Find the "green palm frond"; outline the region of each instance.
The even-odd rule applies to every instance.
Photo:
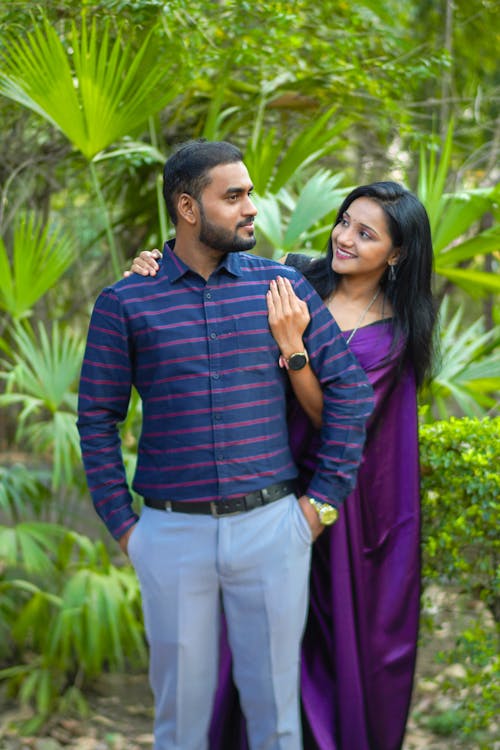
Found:
[[[500,231],[497,223],[491,228],[482,231],[478,230],[479,222],[486,213],[494,213],[500,197],[500,187],[464,190],[457,190],[452,193],[445,193],[446,184],[449,178],[452,152],[453,123],[450,123],[439,157],[434,146],[420,152],[420,163],[418,187],[418,195],[428,213],[432,233],[436,273],[451,281],[469,294],[479,297],[486,293],[499,292],[500,286],[497,274],[478,270],[474,263],[474,259],[500,250]],[[471,262],[471,268],[462,268],[458,266],[464,262]]]
[[[73,241],[59,229],[45,225],[32,214],[21,214],[18,218],[14,229],[11,262],[3,240],[0,236],[0,308],[7,312],[13,319],[19,319],[28,313],[39,299],[52,287],[70,266],[75,257]]]
[[[466,327],[462,327],[463,307],[458,308],[449,319],[449,299],[445,298],[441,310],[440,370],[434,376],[423,399],[430,401],[439,418],[448,418],[453,402],[466,417],[484,416],[489,410],[498,406],[498,395],[500,391],[500,356],[497,351],[500,340],[500,326],[487,331],[481,318]]]
[[[420,158],[418,182],[418,196],[426,208],[434,236],[442,211],[441,199],[444,193],[451,160],[454,122],[450,122],[442,147],[440,159],[433,143],[426,151],[423,147],[420,151]]]
[[[67,532],[64,528],[53,524],[34,521],[20,523],[13,527],[0,526],[0,559],[4,565],[16,568],[21,567],[28,572],[38,575],[54,575],[53,551]]]
[[[446,268],[455,266],[464,261],[470,260],[477,256],[484,255],[500,250],[500,225],[497,224],[489,229],[486,229],[478,234],[457,244],[452,244],[441,252],[439,254],[437,261],[442,272]]]
[[[302,251],[313,242],[317,245],[317,237],[321,235],[327,236],[330,230],[332,212],[340,203],[348,189],[338,187],[342,179],[342,174],[333,174],[329,171],[323,169],[318,171],[303,184],[298,185],[296,190],[282,188],[277,195],[269,193],[264,196],[255,195],[255,203],[258,210],[257,231],[262,233],[278,255],[293,251]],[[326,216],[329,220],[324,222]]]
[[[35,473],[32,469],[28,470],[26,466],[18,464],[8,467],[0,467],[0,509],[13,522],[17,521],[29,514],[34,513],[38,514],[42,509],[44,501],[47,499],[48,491],[40,473]]]
[[[105,572],[85,568],[77,571],[67,582],[62,593],[60,609],[47,644],[48,653],[54,657],[58,654],[63,655],[66,660],[73,656],[86,674],[92,676],[100,673],[107,664],[115,668],[123,668],[126,654],[144,661],[145,653],[141,622],[137,617],[139,598],[139,590],[136,582],[133,595],[130,590],[131,572],[126,573],[110,566]]]
[[[281,209],[279,200],[276,195],[270,194],[263,196],[255,194],[251,197],[258,211],[258,215],[256,223],[256,229],[257,235],[263,234],[275,250],[280,250],[283,246],[284,229]]]
[[[498,187],[480,189],[456,191],[452,193],[443,193],[438,202],[439,217],[432,228],[433,232],[433,246],[440,259],[447,256],[447,251],[457,239],[465,236],[484,215],[490,211],[498,200],[499,194]],[[497,243],[493,249],[499,249],[500,245]],[[498,227],[496,227],[496,237],[498,241]],[[489,231],[490,238],[493,233]]]
[[[5,47],[0,75],[0,93],[35,111],[59,129],[88,160],[147,121],[148,117],[162,109],[175,94],[172,84],[176,76],[170,75],[167,82],[168,67],[152,33],[148,34],[136,51],[131,41],[124,42],[120,35],[113,41],[108,23],[99,29],[94,19],[89,29],[84,19],[80,31],[74,23],[68,40],[64,42],[47,18],[43,18],[42,23],[24,38],[12,38]]]
[[[0,403],[27,402],[27,412],[22,414],[23,420],[33,410],[33,404],[37,404],[52,413],[68,402],[70,387],[75,384],[81,365],[83,350],[83,342],[68,328],[62,329],[56,320],[53,324],[49,335],[43,323],[38,321],[37,335],[30,326],[15,324],[12,336],[13,363],[7,366],[7,372],[0,374],[6,381],[6,393],[0,396]]]
[[[12,361],[0,375],[6,382],[5,393],[0,394],[0,405],[20,405],[17,436],[18,440],[26,440],[36,453],[52,457],[52,488],[59,487],[62,481],[71,483],[75,464],[79,461],[80,452],[76,423],[76,395],[74,391],[82,360],[83,342],[69,329],[62,329],[57,322],[53,323],[50,335],[43,324],[38,322],[38,338],[31,327],[15,324],[12,337]]]
[[[483,296],[486,291],[495,294],[500,293],[500,277],[498,274],[481,271],[456,268],[451,268],[447,266],[436,265],[435,271],[461,288],[473,297],[479,298]]]
[[[36,421],[24,427],[23,435],[32,451],[41,455],[50,455],[52,464],[52,472],[51,485],[54,490],[64,484],[71,485],[74,479],[75,466],[80,466],[81,456],[79,438],[76,426],[75,412],[69,412],[58,410],[53,413],[52,418],[47,421]]]
[[[339,135],[344,132],[346,125],[346,120],[338,116],[336,105],[316,118],[308,127],[303,129],[285,150],[281,157],[272,181],[270,188],[275,193],[288,183],[292,177],[309,165],[314,163],[337,147]],[[334,125],[329,125],[333,117],[335,117]],[[331,205],[330,210],[334,209],[336,205]]]
[[[338,186],[342,178],[341,174],[332,174],[326,170],[318,170],[306,183],[300,191],[296,203],[289,220],[284,238],[285,248],[293,248],[315,224],[326,216],[331,214],[339,202],[340,195],[345,193],[344,189],[339,190]]]
[[[253,133],[247,144],[244,159],[254,182],[256,192],[260,195],[271,193],[275,194],[303,171],[306,166],[316,163],[320,158],[333,150],[338,142],[338,137],[346,124],[339,117],[332,126],[330,123],[336,111],[335,106],[316,118],[307,126],[290,142],[286,135],[279,135],[276,128],[267,129],[264,125],[264,118],[266,99],[263,98],[255,118]]]

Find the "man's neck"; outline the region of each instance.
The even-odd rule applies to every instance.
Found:
[[[224,254],[195,241],[184,239],[177,236],[174,250],[175,254],[191,269],[207,280],[220,263]]]

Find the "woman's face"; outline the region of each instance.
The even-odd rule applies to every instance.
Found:
[[[398,256],[398,251],[393,245],[384,211],[376,201],[366,197],[360,197],[352,202],[344,213],[339,223],[333,228],[331,237],[333,253],[332,267],[335,272],[342,275],[365,276],[378,282],[387,268],[388,263],[394,262]]]

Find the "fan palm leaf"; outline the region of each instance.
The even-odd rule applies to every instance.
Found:
[[[0,288],[0,307],[14,319],[22,318],[46,292],[55,285],[74,260],[74,246],[72,241],[62,230],[45,225],[33,214],[21,214],[15,224],[11,257],[11,262],[6,246],[0,236],[0,277],[2,281]]]
[[[102,192],[93,160],[101,151],[147,122],[148,118],[158,112],[175,96],[177,78],[165,63],[152,30],[136,49],[131,40],[124,42],[120,34],[112,41],[109,22],[99,29],[94,18],[89,30],[84,16],[80,31],[73,22],[68,40],[63,41],[47,18],[43,17],[41,24],[24,38],[11,38],[4,47],[0,69],[0,93],[39,114],[61,131],[88,161],[93,185],[101,208],[115,275],[121,276],[121,257],[113,236],[111,219]]]
[[[5,47],[0,75],[0,93],[35,111],[58,128],[89,161],[102,150],[146,122],[149,116],[161,110],[175,96],[174,77],[164,63],[151,32],[144,39],[136,51],[131,41],[124,43],[120,35],[112,41],[108,22],[99,30],[94,19],[89,29],[84,19],[80,32],[74,22],[67,44],[63,41],[45,16],[41,24],[24,38],[11,39]]]
[[[79,456],[79,444],[75,421],[76,409],[76,395],[73,390],[81,365],[83,343],[68,329],[62,330],[56,321],[53,325],[50,337],[44,326],[40,321],[38,328],[38,339],[30,327],[17,324],[14,328],[12,339],[12,361],[0,375],[6,382],[6,392],[0,395],[0,405],[19,405],[21,409],[18,421],[18,440],[26,439],[37,453],[52,456],[52,487],[58,487],[62,481],[71,481],[74,466]]]
[[[69,403],[74,406],[74,400],[69,395],[69,389],[75,382],[81,366],[83,350],[83,342],[69,329],[62,329],[56,320],[53,324],[49,335],[44,325],[40,320],[38,326],[38,337],[30,326],[14,325],[12,339],[13,363],[7,366],[7,372],[0,373],[7,383],[6,393],[0,396],[0,403],[12,402],[11,396],[18,400],[27,397],[27,403],[31,404],[31,399],[50,412],[53,413],[62,406]]]
[[[40,476],[32,470],[28,471],[24,465],[16,464],[9,467],[0,467],[0,510],[13,522],[25,517],[29,513],[40,513],[47,495],[47,489]]]

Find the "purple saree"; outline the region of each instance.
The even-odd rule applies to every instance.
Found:
[[[303,641],[301,688],[305,750],[397,750],[401,748],[410,701],[416,656],[420,587],[419,532],[420,528],[416,390],[411,367],[404,368],[401,378],[397,380],[397,352],[391,354],[391,322],[380,322],[358,329],[349,346],[367,373],[375,391],[376,405],[368,426],[366,445],[355,491],[345,501],[336,524],[321,535],[313,547],[309,616]],[[220,678],[211,731],[211,750],[243,750],[247,748],[244,725],[231,675],[231,656],[223,633]],[[290,422],[291,441],[304,479],[314,468],[314,433],[298,407]]]

